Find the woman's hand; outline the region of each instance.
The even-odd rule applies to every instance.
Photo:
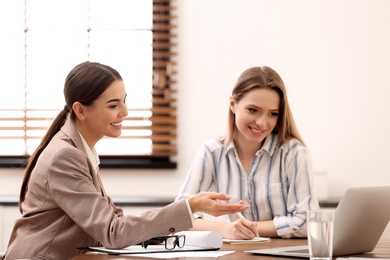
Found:
[[[225,238],[231,239],[248,240],[252,239],[258,235],[257,227],[256,223],[251,221],[244,218],[240,218],[235,221],[230,223],[226,223],[226,225],[222,230],[222,236]]]
[[[201,192],[193,196],[188,199],[191,209],[193,213],[198,212],[203,212],[214,216],[218,216],[226,214],[231,214],[245,210],[249,208],[249,206],[243,204],[243,202],[241,201],[237,203],[229,203],[223,202],[230,200],[230,196],[222,193],[210,192]]]

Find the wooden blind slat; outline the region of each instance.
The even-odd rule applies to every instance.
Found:
[[[171,30],[176,28],[176,26],[171,24],[154,24],[152,28],[153,32],[155,30],[159,31],[166,30]]]
[[[17,122],[32,121],[51,121],[55,118],[53,117],[15,117],[11,118],[0,118],[0,121],[13,121]],[[154,114],[171,114],[176,112],[177,108],[173,106],[155,106],[150,109],[150,111]],[[157,103],[165,104],[173,101],[174,99],[169,98],[169,99],[163,97],[161,98],[157,98],[153,100]],[[138,116],[133,116],[124,118],[125,121],[138,120],[143,120],[149,117],[146,117],[142,115]],[[9,127],[7,126],[0,126],[0,129],[6,129]],[[142,110],[136,110],[139,111],[145,111],[144,109]]]
[[[153,11],[156,12],[163,12],[172,11],[176,9],[176,8],[170,5],[153,5]]]
[[[154,42],[152,45],[152,46],[156,52],[157,49],[168,49],[172,47],[174,47],[177,45],[175,44],[163,42]]]
[[[156,40],[168,40],[176,38],[176,34],[164,33],[158,32],[154,32],[153,35],[153,39]]]
[[[167,21],[167,22],[171,21],[178,18],[177,17],[176,15],[163,14],[159,14],[157,13],[153,15],[153,20],[158,21]]]
[[[166,95],[173,94],[177,92],[175,89],[153,89],[152,92],[153,95]]]
[[[121,139],[126,139],[130,138],[135,139],[151,139],[152,141],[161,142],[168,142],[176,140],[176,135],[172,134],[165,134],[167,135],[160,134],[156,134],[151,136],[147,135],[122,135],[119,137],[116,138]],[[10,136],[6,137],[4,136],[0,136],[0,139],[21,139],[22,136]],[[41,136],[24,136],[29,139],[41,139]]]
[[[161,121],[154,121],[155,125],[149,126],[125,126],[124,125],[123,130],[150,130],[154,132],[155,133],[163,133],[170,132],[172,133],[176,131],[176,126],[175,122],[177,122],[173,119],[171,119],[167,121],[159,120]],[[19,131],[34,130],[43,131],[47,130],[47,127],[40,126],[42,127],[28,127],[28,129],[25,127],[1,127],[0,130],[5,130],[10,131],[8,130]],[[20,135],[0,135],[0,139],[16,138],[20,138]],[[41,136],[38,137],[41,138]]]

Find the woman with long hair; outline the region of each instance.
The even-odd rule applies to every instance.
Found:
[[[306,237],[306,210],[319,208],[315,184],[315,178],[308,150],[296,127],[288,101],[284,83],[278,73],[268,66],[249,68],[240,75],[230,97],[228,113],[228,123],[226,135],[221,138],[210,140],[203,144],[192,164],[191,168],[176,200],[188,198],[200,191],[224,192],[230,194],[232,202],[242,201],[249,206],[248,210],[243,211],[243,217],[237,214],[228,216],[224,219],[209,218],[202,214],[197,214],[193,230],[211,230],[219,232],[223,237],[233,239],[250,239],[257,235],[271,237]],[[253,227],[257,230],[253,234]]]
[[[116,207],[105,191],[99,172],[99,158],[94,146],[102,137],[118,137],[121,133],[123,119],[127,116],[126,93],[122,78],[116,70],[106,65],[94,62],[84,62],[74,67],[67,76],[64,87],[65,107],[54,120],[35,152],[29,159],[21,189],[19,206],[22,216],[16,221],[4,259],[68,259],[83,252],[82,247],[101,246],[109,248],[121,248],[140,243],[154,237],[173,233],[191,228],[193,224],[193,212],[202,212],[217,215],[241,211],[248,207],[240,203],[228,204],[229,196],[225,194],[212,192],[201,192],[185,200],[170,204],[162,208],[148,211],[138,216],[124,215],[122,209]]]

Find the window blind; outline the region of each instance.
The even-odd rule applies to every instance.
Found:
[[[139,0],[135,1],[121,0],[104,0],[98,1],[76,0],[53,1],[49,0],[2,0],[0,4],[0,32],[6,40],[0,42],[0,77],[3,85],[0,100],[0,166],[19,166],[35,149],[53,119],[65,104],[62,91],[65,78],[70,69],[77,64],[86,60],[96,61],[110,65],[119,71],[123,77],[128,95],[127,101],[129,112],[128,117],[124,120],[122,134],[119,138],[104,138],[97,144],[96,148],[101,158],[101,167],[139,167],[144,168],[175,167],[176,145],[176,121],[175,56],[175,30],[174,1],[166,0]]]

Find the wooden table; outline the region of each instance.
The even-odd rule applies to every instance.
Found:
[[[285,259],[295,259],[293,258],[287,258],[271,256],[262,256],[245,253],[244,251],[248,250],[252,250],[266,248],[277,247],[292,246],[308,244],[306,239],[272,239],[271,242],[255,244],[246,244],[238,245],[224,244],[221,249],[223,251],[236,251],[233,253],[217,258],[223,260],[255,260],[266,259],[270,260]],[[390,259],[390,241],[380,241],[376,247],[372,252],[357,255],[358,257],[381,258]],[[155,258],[140,257],[124,256],[119,256],[100,254],[83,254],[75,257],[71,258],[71,260],[97,260],[114,259],[118,260],[131,259],[157,259]],[[176,259],[185,259],[202,260],[205,258],[198,258],[173,258]]]

